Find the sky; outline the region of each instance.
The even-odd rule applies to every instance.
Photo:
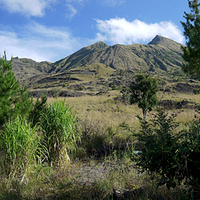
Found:
[[[160,35],[169,38],[182,44],[185,44],[185,39],[183,33],[183,29],[180,21],[185,21],[183,16],[185,12],[189,13],[188,0],[0,0],[0,55],[2,56],[5,50],[8,59],[12,57],[29,58],[39,62],[44,61],[54,62],[66,57],[84,47],[103,40],[108,45],[121,44],[128,45],[137,43],[148,44],[156,35]]]

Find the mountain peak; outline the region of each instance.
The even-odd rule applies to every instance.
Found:
[[[164,41],[169,40],[169,39],[159,35],[156,35],[151,42],[147,43],[150,45],[157,45],[164,42]]]
[[[95,43],[87,47],[89,49],[103,49],[108,47],[108,45],[102,41]]]
[[[150,45],[159,45],[170,48],[171,49],[179,48],[180,49],[181,44],[177,42],[175,42],[175,41],[165,37],[158,35],[156,35],[155,39],[154,37],[152,41],[147,44]]]

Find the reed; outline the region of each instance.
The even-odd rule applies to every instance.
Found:
[[[42,113],[41,122],[41,126],[43,134],[43,142],[48,152],[48,161],[50,165],[54,165],[59,166],[64,165],[68,160],[69,162],[69,157],[67,151],[70,151],[74,149],[78,135],[76,131],[76,120],[75,116],[72,112],[72,108],[71,108],[63,101],[55,100],[45,109],[43,115]]]
[[[32,165],[36,163],[36,158],[38,161],[38,152],[41,148],[40,142],[41,138],[41,137],[37,132],[37,127],[31,127],[29,123],[25,119],[21,117],[17,117],[15,120],[7,122],[5,126],[1,132],[0,133],[0,143],[3,150],[2,157],[1,167],[4,171],[7,176],[7,178],[11,181],[15,178],[19,178],[22,180],[19,182],[23,182],[25,176],[27,171],[31,166]]]

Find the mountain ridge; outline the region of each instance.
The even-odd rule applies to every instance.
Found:
[[[88,66],[90,70],[94,71],[96,70],[94,66],[101,66],[108,67],[114,70],[128,70],[133,72],[144,71],[150,71],[154,72],[159,71],[163,71],[172,73],[175,71],[180,70],[183,61],[182,56],[181,44],[180,44],[170,39],[157,35],[147,44],[139,44],[125,45],[117,44],[110,46],[102,41],[93,44],[88,46],[84,47],[70,55],[53,63],[46,62],[36,62],[30,59],[20,58],[13,58],[13,70],[16,74],[16,75],[20,80],[33,77],[39,78],[44,76],[60,74],[69,74],[71,69],[72,70],[78,69],[84,71],[85,66]],[[30,73],[26,72],[28,67],[30,69]]]

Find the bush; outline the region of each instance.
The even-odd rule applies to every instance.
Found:
[[[153,119],[148,122],[144,120],[140,119],[141,127],[139,134],[137,134],[141,147],[141,152],[139,156],[135,158],[138,165],[144,170],[148,171],[152,176],[154,173],[158,173],[161,176],[160,185],[166,184],[168,188],[171,187],[175,187],[177,183],[181,183],[181,181],[186,181],[194,189],[199,188],[200,184],[200,141],[199,137],[200,131],[199,125],[200,123],[200,119],[197,118],[191,123],[183,130],[179,132],[175,131],[178,125],[175,121],[175,115],[169,116],[162,111],[163,110],[158,110],[158,113],[154,115]]]
[[[200,159],[199,161],[200,153],[200,137],[199,139],[200,133],[200,129],[199,125],[200,123],[200,119],[196,117],[192,122],[188,124],[188,128],[187,129],[182,131],[182,135],[181,146],[178,153],[179,157],[179,159],[183,159],[184,161],[183,166],[181,166],[185,173],[185,177],[186,177],[189,184],[195,188],[198,187],[199,189],[200,185]]]
[[[200,94],[200,88],[195,88],[193,91],[193,92],[195,95]]]
[[[166,182],[168,186],[175,186],[175,178],[179,171],[179,167],[178,160],[176,160],[174,156],[175,156],[178,148],[178,139],[174,133],[174,131],[177,125],[174,121],[175,116],[168,117],[162,110],[158,110],[158,113],[154,115],[153,119],[148,122],[144,120],[140,119],[141,129],[138,135],[137,135],[142,148],[142,152],[137,159],[137,163],[142,169],[147,170],[151,175],[155,172],[159,173],[162,178],[159,184],[165,184]]]
[[[29,116],[29,120],[32,124],[32,126],[34,126],[38,124],[39,122],[40,124],[40,120],[43,113],[47,107],[47,99],[46,95],[44,95],[41,97],[41,101],[38,97],[37,99],[38,100],[34,103],[33,108],[30,113]]]
[[[74,149],[75,148],[76,140],[78,139],[78,135],[76,132],[76,119],[74,115],[72,113],[71,108],[67,105],[66,105],[65,101],[60,101],[56,100],[44,110],[44,113],[42,114],[41,121],[41,127],[43,132],[44,138],[44,145],[46,146],[48,153],[48,161],[50,165],[55,165],[60,166],[66,162],[69,158],[67,153],[67,149],[69,151]]]

